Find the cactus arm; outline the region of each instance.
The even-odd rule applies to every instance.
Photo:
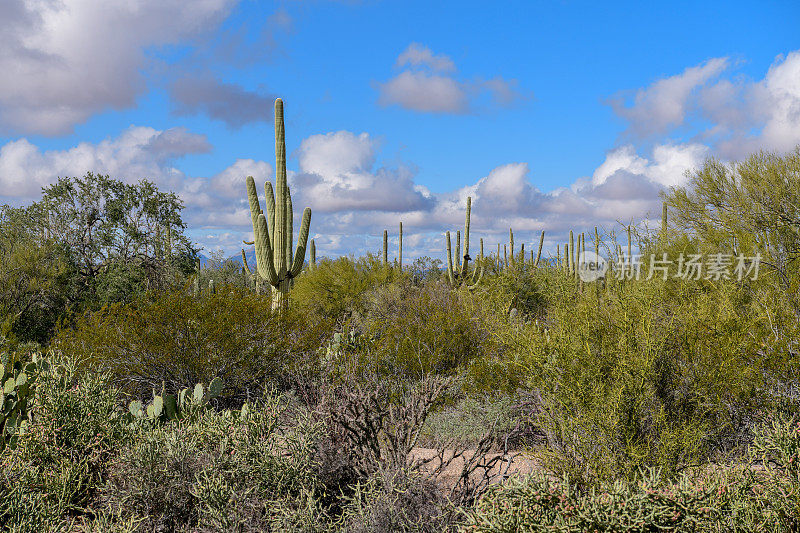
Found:
[[[265,201],[267,212],[266,217],[270,233],[269,235],[271,248],[275,250],[275,213],[276,209],[275,204],[275,196],[273,187],[271,182],[267,181],[264,186],[265,192]]]
[[[480,239],[480,245],[481,251],[471,280],[472,283],[466,288],[471,291],[475,289],[481,282],[483,278],[485,271],[485,265],[483,249],[483,239]]]
[[[460,273],[461,266],[462,262],[461,255],[461,235],[460,230],[456,230],[456,239],[455,262],[455,268],[454,272]]]
[[[310,244],[310,265],[312,268],[316,266],[316,250],[315,243],[314,239],[311,239]]]
[[[466,257],[469,253],[469,239],[471,220],[471,197],[467,197],[467,202],[465,222],[464,237],[464,254]]]
[[[540,240],[536,257],[534,264],[535,267],[538,267],[540,261],[543,244],[544,240],[545,232],[544,229],[541,233]]]
[[[256,257],[257,269],[260,276],[265,279],[273,286],[277,285],[278,281],[278,275],[276,271],[273,256],[273,252],[270,245],[268,236],[266,219],[264,215],[260,214],[258,218],[256,234]]]
[[[305,253],[308,239],[311,216],[311,208],[305,208],[303,214],[300,231],[298,238],[297,248],[294,256],[294,260],[290,271],[291,277],[295,277],[299,275],[302,270],[303,264],[305,260]]]
[[[468,195],[467,202],[464,231],[464,248],[463,261],[461,261],[461,276],[465,277],[467,273],[469,258],[469,237],[471,221],[471,199]]]
[[[258,222],[258,218],[261,213],[260,203],[258,197],[255,182],[252,176],[247,176],[246,181],[248,200],[251,217],[251,221],[254,232],[257,230]],[[246,241],[242,241],[246,244],[250,244]]]
[[[448,230],[446,233],[446,240],[447,262],[447,276],[450,286],[455,286],[455,278],[453,268],[452,248],[451,243],[451,238],[450,233]]]
[[[575,263],[575,246],[574,235],[572,230],[570,230],[569,237],[569,274],[576,274]]]
[[[287,185],[287,196],[286,194],[287,202],[287,234],[286,232],[287,245],[286,254],[287,270],[291,270],[293,265],[293,210],[290,189]]]
[[[248,198],[253,226],[254,234],[254,242],[256,250],[256,256],[257,270],[262,277],[269,280],[271,284],[275,272],[274,265],[272,265],[272,252],[270,241],[269,228],[267,227],[266,220],[261,210],[256,190],[255,183],[252,176],[248,176],[246,181],[247,185]]]
[[[241,249],[242,260],[244,269],[247,274],[252,274],[252,271],[251,271],[247,262],[245,251],[244,249]]]
[[[242,243],[249,246],[252,245],[254,245],[255,241],[249,241],[243,240]]]
[[[662,202],[662,224],[661,229],[662,233],[665,233],[667,228],[667,206],[666,202]]]

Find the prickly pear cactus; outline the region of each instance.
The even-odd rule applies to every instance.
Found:
[[[40,354],[34,354],[31,362],[24,364],[18,361],[11,363],[7,352],[3,352],[1,360],[2,370],[0,377],[0,427],[0,452],[7,447],[15,446],[18,435],[24,430],[30,419],[29,407],[33,397],[34,385],[39,373],[48,369],[48,364]]]
[[[148,420],[152,422],[165,422],[171,420],[184,420],[196,417],[208,405],[209,401],[219,396],[223,388],[223,381],[218,377],[212,380],[207,389],[200,383],[196,384],[191,393],[188,388],[182,389],[177,395],[165,393],[163,386],[160,395],[153,391],[153,399],[149,405],[143,405],[141,401],[134,401],[129,404],[129,413],[132,420]]]

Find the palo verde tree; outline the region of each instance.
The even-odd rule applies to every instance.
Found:
[[[41,231],[39,227],[40,214],[35,207],[20,207],[0,206],[0,336],[9,338],[12,342],[23,342],[34,341],[43,344],[48,340],[62,312],[77,293],[77,288],[73,282],[75,271],[67,250]]]
[[[769,281],[772,287],[781,287],[781,292],[796,316],[800,317],[800,233],[800,145],[794,151],[784,154],[765,152],[754,153],[742,161],[727,163],[714,159],[707,160],[702,167],[691,173],[685,186],[672,188],[663,196],[672,216],[668,226],[693,236],[702,244],[704,253],[742,254],[751,257],[760,255],[760,277]]]
[[[110,177],[89,172],[84,177],[61,178],[54,184],[43,188],[42,199],[27,208],[34,233],[64,250],[73,269],[77,289],[70,299],[90,304],[127,300],[132,294],[148,289],[164,288],[174,280],[176,274],[192,271],[197,252],[183,233],[185,226],[180,214],[184,204],[175,193],[161,191],[151,182],[143,180],[135,184],[128,184]]]

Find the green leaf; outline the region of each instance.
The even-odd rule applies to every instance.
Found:
[[[3,388],[4,393],[8,394],[14,391],[15,389],[16,383],[13,377],[9,377],[6,381]]]

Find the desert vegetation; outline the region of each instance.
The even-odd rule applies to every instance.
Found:
[[[788,154],[757,153],[731,165],[710,160],[694,171],[687,186],[666,192],[661,227],[577,228],[557,254],[541,250],[544,237],[517,252],[511,231],[505,254],[470,256],[470,201],[454,253],[449,233],[442,243],[448,263],[420,257],[406,266],[380,255],[305,259],[311,212],[303,215],[296,248],[292,246],[291,197],[280,167],[275,191],[267,185],[264,214],[252,179],[247,182],[258,263],[253,269],[222,260],[198,269],[198,251],[184,235],[180,199],[149,184],[125,185],[105,175],[60,180],[29,207],[0,209],[0,319],[3,365],[0,423],[0,528],[10,531],[785,531],[800,529],[800,425],[798,387],[800,324],[800,149]],[[679,262],[648,277],[663,254],[730,257],[730,275],[678,276]],[[579,276],[579,254],[587,249],[629,268],[631,250],[641,252],[641,277],[614,275],[587,282]],[[747,276],[733,274],[739,256],[746,257]]]

